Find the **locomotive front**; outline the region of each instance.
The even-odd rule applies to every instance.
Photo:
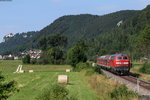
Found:
[[[114,70],[120,74],[128,74],[130,70],[130,64],[131,66],[130,61],[130,57],[126,55],[122,54],[118,55],[116,55],[114,59]]]

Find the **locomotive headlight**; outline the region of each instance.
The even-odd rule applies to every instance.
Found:
[[[124,64],[129,64],[129,62],[124,62]]]
[[[121,62],[116,62],[116,64],[121,64]]]

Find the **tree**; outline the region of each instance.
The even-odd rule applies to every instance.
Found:
[[[145,56],[150,57],[150,26],[149,26],[145,27],[145,28],[140,34],[138,38],[138,43],[139,41],[138,47]]]
[[[49,63],[53,64],[57,64],[61,63],[61,60],[63,60],[63,51],[58,48],[52,48],[47,51],[47,55]]]
[[[0,73],[0,100],[5,100],[9,97],[16,91],[17,91],[16,84],[16,82],[15,81],[5,82],[5,80],[4,76]]]
[[[41,39],[38,43],[42,50],[46,50],[47,48],[47,39],[45,37]]]
[[[30,55],[26,55],[22,60],[23,63],[26,64],[30,64]]]
[[[88,46],[86,45],[85,40],[78,40],[76,44],[75,45],[79,46],[81,49],[86,50],[87,50]]]
[[[49,36],[48,39],[47,38],[49,48],[56,47],[60,47],[58,48],[62,47],[66,47],[67,43],[67,37],[60,34],[53,34]]]
[[[86,62],[87,58],[86,53],[85,55],[85,50],[83,49],[84,48],[78,45],[76,45],[74,46],[68,51],[67,58],[67,62],[73,66],[74,67],[75,67],[77,63],[82,62]]]
[[[50,35],[46,38],[41,39],[41,42],[40,40],[39,44],[43,50],[44,50],[41,58],[38,62],[45,64],[51,63],[52,64],[60,64],[64,63],[64,53],[65,53],[64,49],[67,45],[67,37],[63,35],[59,34],[52,34]]]

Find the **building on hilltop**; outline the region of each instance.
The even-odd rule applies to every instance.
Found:
[[[4,36],[7,38],[9,38],[14,37],[14,34],[12,33],[10,33]]]
[[[14,37],[14,34],[12,33],[10,33],[6,35],[3,37],[3,42],[5,42],[10,38]]]

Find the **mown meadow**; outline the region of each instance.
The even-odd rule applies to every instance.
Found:
[[[65,87],[69,90],[69,94],[70,96],[74,96],[78,98],[78,100],[97,100],[99,97],[93,89],[89,86],[87,81],[85,80],[85,76],[80,72],[74,72],[66,73],[65,70],[66,69],[70,68],[71,70],[71,66],[67,65],[23,65],[23,70],[25,70],[25,73],[12,73],[15,72],[19,64],[23,64],[22,63],[21,61],[0,61],[0,69],[7,80],[14,80],[17,82],[17,86],[19,90],[19,92],[17,92],[7,100],[36,100],[37,97],[42,93],[44,89],[49,87],[52,83],[53,84],[57,83],[57,79],[58,75],[64,74],[69,76],[69,84],[65,85]],[[30,73],[28,72],[28,70],[33,70],[36,72]]]

